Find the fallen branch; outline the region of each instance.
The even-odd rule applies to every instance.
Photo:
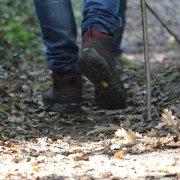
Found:
[[[180,40],[175,33],[173,33],[171,29],[165,24],[155,12],[147,3],[146,1],[145,5],[146,3],[146,6],[150,12],[154,15],[164,28],[174,37],[176,41],[180,44]]]

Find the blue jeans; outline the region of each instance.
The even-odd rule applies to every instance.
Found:
[[[42,33],[43,42],[46,47],[47,64],[51,70],[57,73],[62,74],[73,74],[79,71],[77,63],[78,57],[78,48],[76,44],[76,39],[77,35],[76,26],[75,20],[72,8],[71,0],[34,0],[34,2]],[[113,43],[114,52],[116,55],[120,54],[120,47],[122,35],[124,28],[125,22],[125,18],[126,0],[84,0],[82,8],[83,19],[81,29],[82,29],[82,33],[86,31],[88,27],[92,27],[92,29],[98,29],[102,32],[108,34],[112,34],[114,37],[114,45]]]

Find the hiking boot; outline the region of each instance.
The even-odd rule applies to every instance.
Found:
[[[80,74],[72,75],[64,75],[64,76],[53,73],[53,85],[52,89],[51,89],[44,94],[42,98],[45,106],[51,106],[49,107],[60,114],[64,114],[75,113],[81,112],[81,106],[80,108],[82,89],[82,77]]]
[[[108,109],[121,109],[126,108],[126,101],[127,97],[126,95],[126,91],[122,82],[117,72],[116,65],[117,61],[114,54],[112,53],[113,41],[113,37],[100,32],[99,30],[88,28],[88,30],[84,33],[82,43],[82,48],[79,55],[79,66],[82,74],[87,77],[90,81],[94,83],[95,89],[95,100],[98,105],[103,108]]]

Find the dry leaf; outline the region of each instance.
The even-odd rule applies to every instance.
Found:
[[[35,138],[34,138],[30,141],[33,143],[38,143],[38,140]]]
[[[121,159],[123,159],[124,155],[123,151],[120,151],[114,154],[114,158]]]
[[[153,147],[156,148],[160,148],[162,146],[162,142],[159,140],[155,142],[154,141]]]
[[[11,141],[4,141],[6,142],[2,142],[2,146],[10,148],[11,146]]]
[[[34,162],[32,162],[31,165],[34,166],[38,166],[40,164],[36,161]]]
[[[126,130],[123,128],[119,129],[115,132],[115,135],[119,137],[123,137],[128,140],[131,139],[135,139],[140,138],[140,135],[138,133],[134,133],[134,132],[130,130]]]
[[[16,146],[11,147],[12,150],[14,151],[18,151],[19,150],[19,146],[18,145]]]
[[[39,167],[35,167],[31,170],[34,172],[39,172]]]
[[[171,111],[167,109],[165,109],[164,111],[163,109],[162,117],[162,121],[166,123],[166,124],[175,128],[176,128],[176,122],[174,121],[175,117],[176,116],[173,116]]]
[[[166,125],[164,122],[160,122],[156,127],[155,125],[155,128],[160,130],[161,129]]]
[[[157,132],[156,131],[152,129],[150,132],[148,132],[147,136],[150,137],[156,137],[157,136]]]
[[[180,141],[179,140],[178,136],[174,136],[176,137],[173,137],[173,141],[176,142]]]
[[[177,133],[178,136],[180,136],[180,123],[179,123],[175,120],[175,116],[173,116],[171,111],[167,109],[165,109],[164,111],[163,109],[162,117],[163,118],[161,118],[163,122],[170,126],[175,133]]]
[[[79,157],[73,157],[73,160],[76,161],[89,161],[89,157],[87,156],[81,156]]]
[[[161,165],[160,165],[156,167],[156,170],[160,172],[167,173],[169,173],[168,167]]]
[[[52,137],[52,141],[56,141],[64,139],[62,138],[64,137],[57,136],[53,138]]]
[[[89,120],[94,121],[96,117],[95,114],[89,114],[87,118]]]

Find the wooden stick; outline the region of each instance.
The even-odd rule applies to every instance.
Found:
[[[141,0],[141,4],[142,20],[143,35],[144,45],[144,49],[145,65],[146,78],[147,94],[146,98],[147,100],[147,117],[148,121],[152,120],[151,111],[151,84],[150,67],[149,57],[148,40],[147,23],[146,7],[146,3],[145,0]]]

